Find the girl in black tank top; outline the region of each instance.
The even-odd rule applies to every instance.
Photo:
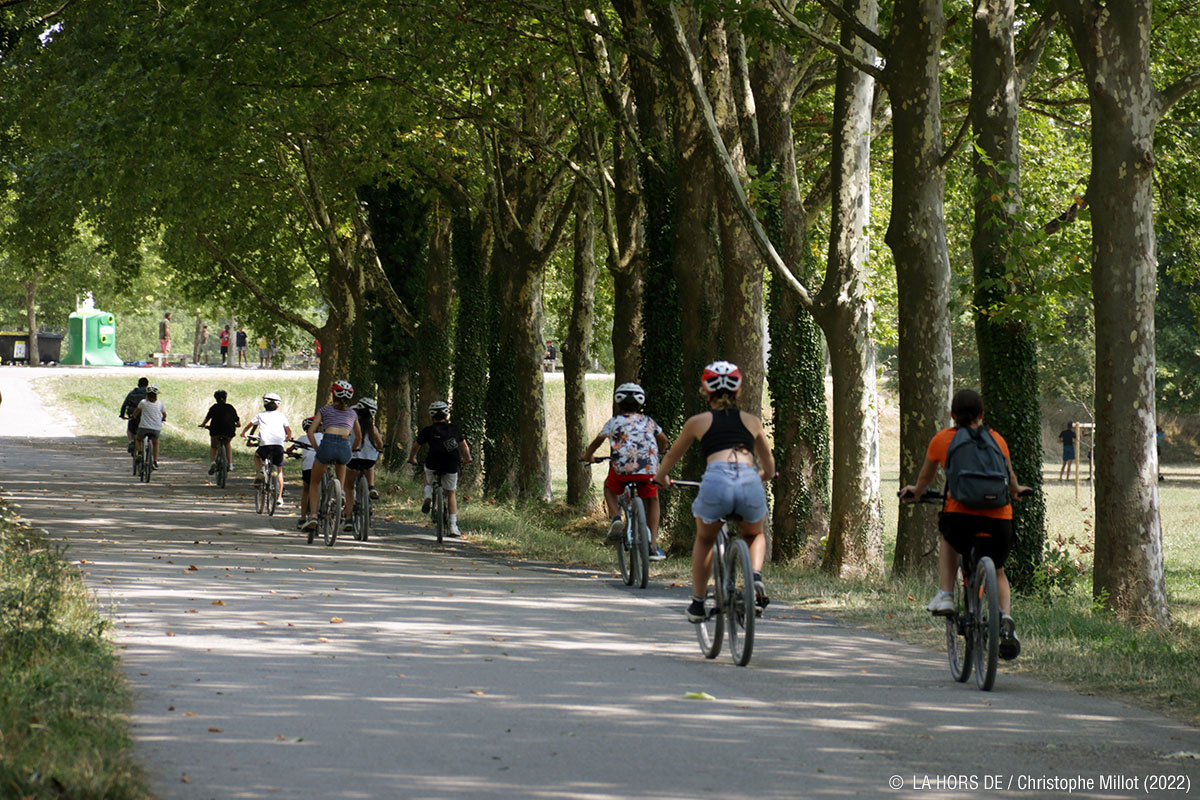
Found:
[[[740,410],[736,406],[728,408],[710,410],[711,422],[709,428],[700,440],[701,450],[706,459],[715,453],[728,449],[742,450],[752,452],[754,444],[754,436],[746,427],[742,420]]]

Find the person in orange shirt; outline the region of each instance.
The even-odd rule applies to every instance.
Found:
[[[944,508],[939,515],[939,570],[940,588],[927,607],[932,614],[948,614],[954,611],[953,591],[956,577],[959,548],[969,547],[977,533],[991,534],[982,554],[990,556],[996,566],[999,603],[1002,612],[1000,654],[1002,658],[1013,659],[1020,653],[1020,647],[1011,613],[1011,596],[1009,584],[1003,566],[1014,540],[1011,503],[992,509],[971,508],[955,501],[946,487]],[[960,427],[978,428],[983,426],[984,408],[982,398],[976,391],[965,389],[955,393],[950,410],[956,426],[941,430],[932,439],[927,449],[926,457],[915,484],[904,487],[899,494],[903,501],[912,502],[919,499],[937,475],[938,468],[946,469],[947,450]],[[1010,497],[1018,497],[1029,489],[1020,484],[1012,468],[1008,445],[1000,434],[988,429],[1002,453],[1008,466]]]

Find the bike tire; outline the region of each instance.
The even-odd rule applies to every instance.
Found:
[[[706,593],[704,604],[706,615],[705,620],[695,624],[697,638],[701,651],[707,659],[715,659],[721,651],[724,635],[725,615],[723,611],[723,589],[725,582],[724,571],[724,546],[719,537],[718,542],[714,547],[712,553],[712,583]]]
[[[215,474],[216,484],[219,488],[225,488],[227,480],[228,470],[228,464],[224,452],[224,444],[222,443],[219,447],[217,462],[217,469]]]
[[[255,486],[255,509],[256,513],[261,515],[264,511],[266,503],[267,469],[263,468],[259,474],[260,483]]]
[[[969,679],[972,668],[974,639],[972,633],[973,623],[971,607],[961,574],[961,568],[955,571],[955,588],[954,592],[955,612],[945,617],[947,653],[952,677],[958,682],[965,682]]]
[[[619,569],[623,583],[627,586],[633,585],[635,576],[634,571],[634,559],[632,543],[632,533],[631,510],[622,502],[621,506],[622,518],[624,525],[623,532],[618,542],[614,545],[616,550]]]
[[[649,566],[649,540],[650,536],[646,521],[646,513],[642,498],[636,496],[633,501],[633,541],[630,553],[633,563],[631,571],[633,575],[633,584],[640,588],[644,589],[648,586]]]
[[[728,586],[726,607],[727,619],[727,633],[732,659],[737,666],[746,666],[749,662],[753,651],[756,614],[756,600],[751,559],[747,543],[738,537],[727,550],[728,567],[726,571],[726,581]]]
[[[141,462],[137,455],[136,448],[132,457],[132,477],[140,477],[140,466]]]
[[[339,527],[342,523],[342,513],[344,501],[343,490],[340,482],[335,477],[330,483],[330,487],[324,498],[324,504],[322,522],[322,536],[326,546],[332,546],[336,541]]]
[[[148,458],[144,450],[141,468],[140,480],[145,483],[149,483],[151,479],[151,475],[153,470],[153,461],[152,456]],[[152,453],[152,448],[148,438],[143,446]]]
[[[435,525],[436,541],[438,545],[443,544],[445,532],[445,520],[446,518],[443,507],[445,500],[443,491],[440,485],[435,488],[433,496],[433,506],[432,513]]]
[[[369,533],[371,518],[371,503],[368,483],[365,473],[360,473],[355,486],[355,504],[353,514],[355,530],[355,539],[362,541],[368,541]]]
[[[1000,613],[998,601],[998,588],[996,570],[992,558],[984,556],[978,563],[973,586],[976,592],[974,606],[975,662],[976,682],[981,691],[990,691],[993,687],[997,671],[1000,628]]]
[[[273,464],[268,467],[266,479],[264,485],[266,511],[268,516],[274,516],[278,500],[277,487],[278,483],[277,472],[277,468]]]

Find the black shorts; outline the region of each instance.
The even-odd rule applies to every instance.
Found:
[[[353,458],[347,463],[347,469],[359,472],[363,472],[374,467],[377,461],[369,459]]]
[[[256,453],[259,457],[265,461],[269,461],[276,466],[282,466],[284,462],[284,449],[282,445],[262,445],[257,448]]]
[[[1001,519],[972,514],[941,512],[939,516],[939,529],[943,537],[958,553],[966,553],[974,543],[977,557],[989,556],[997,568],[1003,567],[1014,542],[1012,519]]]
[[[229,349],[228,345],[220,345],[220,352],[223,357],[227,355]]]
[[[308,486],[311,482],[311,477],[312,469],[306,469],[302,471],[302,481],[305,486]]]
[[[131,417],[127,419],[127,431],[130,436],[136,435],[137,427],[137,421]]]
[[[220,434],[210,433],[210,446],[214,448],[219,447],[223,444],[230,442],[235,434],[236,433],[231,433],[227,434],[223,433]]]

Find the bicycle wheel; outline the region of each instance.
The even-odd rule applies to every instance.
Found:
[[[144,444],[143,456],[141,466],[140,480],[149,484],[153,468],[153,448],[148,437]]]
[[[132,457],[132,476],[137,477],[140,475],[140,466],[141,460],[135,447]]]
[[[362,541],[368,541],[371,516],[371,503],[369,495],[369,487],[365,472],[360,472],[355,485],[355,501],[353,515],[356,539]]]
[[[748,545],[740,537],[732,542],[727,551],[728,566],[726,572],[727,598],[726,609],[727,619],[727,634],[732,658],[739,667],[749,663],[753,648],[756,605],[752,566]]]
[[[322,500],[323,504],[321,521],[323,538],[326,546],[332,546],[336,541],[339,527],[342,523],[342,512],[344,500],[341,483],[334,477],[330,482],[328,491],[324,493]]]
[[[989,691],[993,687],[998,663],[998,655],[1000,620],[997,579],[994,563],[990,558],[985,556],[979,561],[972,586],[976,596],[973,604],[974,624],[974,654],[977,686],[984,691]]]
[[[646,521],[646,515],[643,500],[639,497],[634,497],[633,502],[632,546],[630,551],[632,583],[642,589],[646,588],[648,583],[649,563],[649,533]]]
[[[622,535],[615,545],[620,573],[623,583],[627,586],[633,585],[635,576],[634,571],[634,558],[632,544],[631,508],[623,500],[620,504],[624,526]]]
[[[219,445],[217,457],[217,469],[215,475],[216,485],[220,488],[225,488],[227,480],[228,470],[228,462],[225,455],[224,444]]]
[[[432,516],[434,520],[437,544],[442,545],[445,533],[445,518],[444,507],[445,499],[443,491],[440,484],[434,487]]]
[[[965,590],[960,567],[955,574],[955,588],[954,592],[955,612],[945,618],[947,652],[952,676],[958,682],[968,681],[972,667],[972,656],[974,641],[971,632],[973,625],[969,596]]]
[[[273,464],[268,464],[264,486],[266,509],[268,516],[273,516],[277,505],[278,495],[278,468]]]
[[[255,487],[255,507],[256,513],[261,514],[264,512],[266,501],[267,469],[265,464],[259,475],[259,481]]]
[[[716,658],[720,652],[724,635],[723,590],[725,583],[724,545],[722,532],[712,552],[712,583],[708,588],[704,603],[706,615],[703,621],[695,624],[697,639],[703,654],[709,659]]]

